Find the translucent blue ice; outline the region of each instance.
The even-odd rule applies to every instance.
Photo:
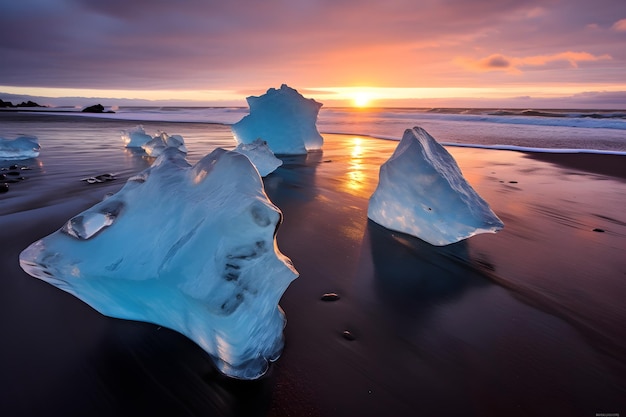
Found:
[[[178,149],[181,153],[187,153],[188,151],[184,143],[183,137],[179,135],[168,135],[167,133],[159,131],[153,138],[145,132],[143,126],[139,125],[134,128],[127,131],[122,131],[122,139],[127,148],[141,149],[149,156],[154,157],[158,157],[166,148],[171,147]]]
[[[14,139],[10,139],[0,138],[0,160],[20,160],[39,157],[40,147],[37,137],[31,136],[20,136]]]
[[[164,132],[160,132],[149,141],[140,146],[145,152],[149,156],[154,157],[158,157],[166,148],[171,147],[175,148],[184,153],[187,153],[188,151],[184,143],[183,137],[179,135],[171,135],[171,136]]]
[[[124,143],[127,148],[141,148],[145,144],[151,140],[153,140],[151,136],[147,134],[143,128],[143,126],[139,125],[134,128],[127,131],[122,131],[122,139]]]
[[[433,245],[441,246],[454,243],[480,233],[494,233],[503,228],[503,224],[489,206],[467,182],[453,157],[430,135],[421,127],[406,130],[401,141],[392,155],[380,168],[379,183],[369,202],[368,218],[389,229],[413,235]]]
[[[251,143],[257,139],[261,139],[266,142],[274,154],[306,154],[307,151],[321,149],[324,140],[316,128],[317,117],[322,104],[312,99],[306,99],[297,91],[283,84],[280,89],[270,88],[264,95],[246,97],[250,110],[250,114],[245,116],[238,122],[231,126],[237,143]]]
[[[257,169],[262,177],[264,177],[274,171],[283,164],[282,160],[278,159],[267,145],[267,143],[260,139],[258,139],[248,144],[240,143],[234,150],[239,153],[243,154],[248,157],[253,164]]]
[[[220,371],[235,378],[256,379],[266,371],[269,361],[276,360],[282,352],[285,317],[278,303],[284,291],[298,275],[291,263],[278,249],[274,236],[283,215],[266,196],[261,178],[246,156],[219,148],[191,167],[182,153],[171,147],[166,149],[150,168],[131,178],[120,191],[69,220],[60,230],[32,244],[20,254],[20,264],[26,272],[76,296],[103,314],[114,317],[150,322],[176,330],[193,340],[209,354]]]

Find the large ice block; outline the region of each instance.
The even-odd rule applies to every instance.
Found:
[[[281,212],[266,196],[261,178],[246,156],[218,148],[192,167],[177,149],[168,147],[151,167],[130,179],[120,191],[69,220],[60,230],[32,244],[20,254],[20,264],[26,272],[76,296],[103,314],[114,317],[155,323],[175,330],[187,336],[209,353],[220,371],[235,378],[256,379],[265,372],[269,361],[276,360],[282,352],[285,317],[277,303],[288,286],[298,275],[288,258],[277,249],[275,234],[282,218]]]
[[[440,246],[454,243],[480,233],[494,233],[503,228],[503,223],[464,178],[461,171],[451,154],[421,127],[415,127],[405,131],[402,139],[391,157],[380,168],[379,183],[369,202],[368,218],[389,229],[413,235],[431,244]]]
[[[323,139],[316,127],[317,117],[322,104],[312,99],[306,99],[297,91],[284,84],[278,89],[270,88],[264,95],[246,97],[251,112],[231,127],[238,143],[251,143],[258,139],[266,142],[274,154],[304,154],[308,151],[322,149]]]

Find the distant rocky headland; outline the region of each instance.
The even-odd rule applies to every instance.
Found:
[[[30,100],[15,105],[11,102],[0,99],[0,111],[38,111],[38,109],[49,109],[49,106],[41,105],[37,103]],[[89,106],[82,109],[81,112],[92,113],[116,113],[111,110],[105,110],[104,106],[100,104],[94,104],[96,105]],[[58,110],[54,109],[53,112],[62,112],[64,113],[75,112],[78,110]]]
[[[23,102],[16,105],[9,101],[5,102],[4,100],[0,99],[0,108],[22,108],[26,107],[33,108],[37,107],[42,108],[48,107],[49,106],[44,106],[32,101]]]

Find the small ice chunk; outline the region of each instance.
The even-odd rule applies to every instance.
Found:
[[[161,132],[161,136],[163,136],[166,138],[164,140],[168,147],[173,147],[179,150],[180,152],[187,153],[188,151],[184,143],[184,138],[180,135],[168,135],[164,132]]]
[[[453,243],[480,233],[494,233],[503,228],[503,223],[464,178],[454,158],[430,135],[419,126],[405,131],[401,141],[392,155],[380,168],[379,183],[369,202],[368,218],[389,229],[413,235],[433,245],[441,246]]]
[[[282,351],[285,317],[278,303],[286,288],[299,275],[291,263],[278,249],[275,235],[282,218],[281,211],[268,200],[259,172],[244,155],[218,148],[192,167],[178,149],[168,146],[146,171],[129,179],[121,190],[72,219],[60,230],[32,244],[20,254],[20,264],[26,272],[76,296],[103,314],[113,317],[150,322],[178,331],[193,340],[208,353],[219,370],[225,374],[240,379],[257,379],[267,370],[268,362],[278,359]]]
[[[122,131],[122,139],[125,144],[127,148],[140,148],[146,143],[152,140],[151,136],[145,133],[143,126],[139,125],[134,128],[127,131]]]
[[[0,160],[20,160],[39,157],[40,147],[37,136],[19,136],[14,139],[7,139],[0,137]]]
[[[183,137],[179,135],[174,135],[170,136],[164,132],[159,132],[156,136],[149,141],[140,146],[145,151],[148,156],[154,157],[158,157],[162,153],[165,148],[172,147],[178,149],[180,152],[187,153],[187,149],[184,143]]]
[[[248,144],[241,143],[233,150],[248,157],[253,164],[257,169],[262,177],[264,177],[276,170],[276,169],[284,163],[280,159],[276,158],[274,154],[268,146],[266,142],[261,139],[258,139],[253,142]]]
[[[149,141],[140,146],[148,156],[157,157],[160,155],[167,146],[160,136],[156,136]]]
[[[171,147],[178,149],[181,152],[186,154],[188,151],[184,143],[183,137],[179,135],[171,135],[171,136],[164,132],[159,132],[153,137],[147,134],[142,126],[140,125],[130,130],[122,132],[122,138],[127,148],[141,148],[148,156],[155,157],[159,157],[166,148]]]
[[[238,122],[232,125],[232,129],[237,142],[247,144],[261,138],[267,142],[270,149],[276,154],[306,154],[307,151],[321,149],[323,144],[323,139],[316,127],[317,117],[322,104],[312,99],[306,99],[294,89],[284,84],[278,89],[270,88],[264,95],[246,97],[250,110],[250,114],[245,116]]]

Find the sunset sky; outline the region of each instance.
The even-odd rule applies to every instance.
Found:
[[[565,103],[572,107],[604,103],[605,107],[626,108],[626,0],[303,0],[225,1],[203,0],[22,0],[0,2],[0,98],[7,94],[41,97],[88,97],[169,100],[192,105],[245,105],[245,96],[259,94],[284,83],[328,105],[353,105],[355,98],[370,105],[507,105],[523,107]]]

